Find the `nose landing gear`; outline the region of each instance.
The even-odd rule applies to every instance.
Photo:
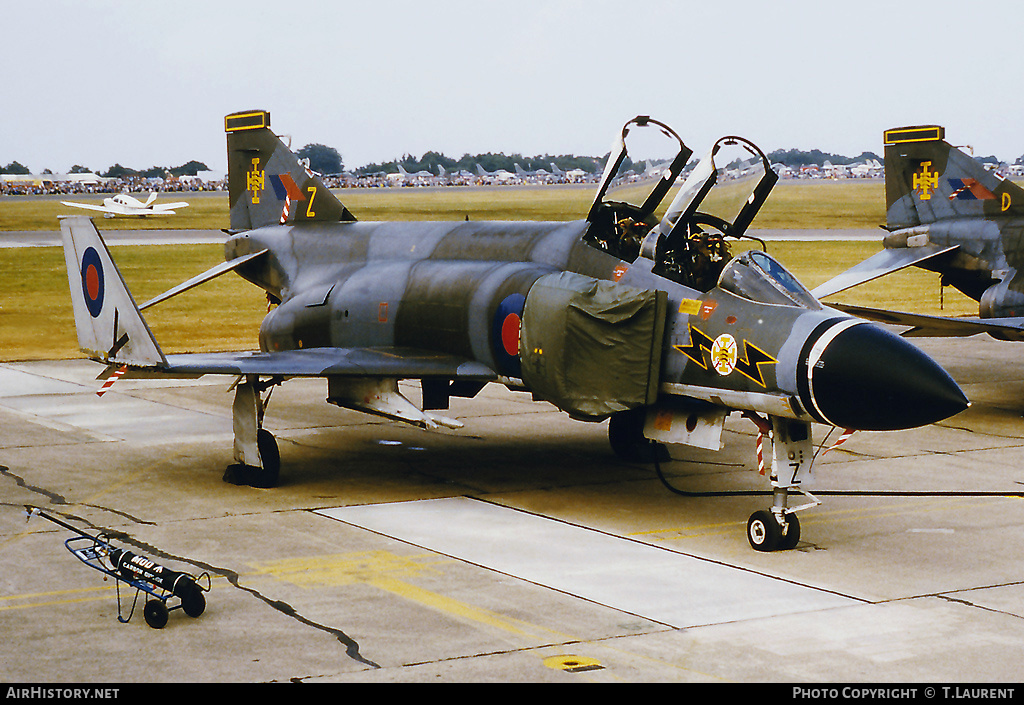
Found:
[[[773,416],[769,417],[770,423],[753,414],[744,414],[757,425],[761,436],[767,435],[771,439],[772,455],[770,478],[773,489],[773,506],[768,510],[758,510],[749,517],[747,524],[747,536],[750,547],[763,552],[796,548],[800,537],[800,522],[795,512],[818,505],[820,501],[801,488],[803,482],[810,479],[813,468],[813,452],[810,424]],[[804,494],[811,502],[795,507],[789,507],[789,494],[794,491]],[[764,474],[764,469],[761,450],[761,437],[759,437],[758,450],[759,471]]]

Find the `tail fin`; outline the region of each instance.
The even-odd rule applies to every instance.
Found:
[[[355,221],[354,217],[323,183],[318,176],[304,167],[290,150],[270,129],[270,114],[265,111],[246,111],[225,116],[225,130],[227,135],[230,226],[233,231],[247,230],[265,226],[311,221]]]
[[[1024,190],[1012,183],[987,170],[972,157],[944,140],[944,128],[937,126],[918,126],[892,129],[884,133],[887,226],[891,229],[907,227],[948,219],[1002,215],[1024,216]]]
[[[76,327],[80,348],[93,359],[104,362],[143,367],[154,367],[166,364],[166,359],[132,297],[92,219],[87,216],[67,216],[60,220],[69,284]]]

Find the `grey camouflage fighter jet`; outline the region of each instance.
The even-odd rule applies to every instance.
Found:
[[[883,250],[812,290],[820,299],[913,265],[940,274],[942,285],[951,285],[979,303],[979,317],[941,317],[839,304],[831,305],[870,319],[909,327],[904,336],[967,336],[985,332],[1001,340],[1024,340],[1024,189],[988,169],[972,157],[946,142],[942,126],[918,126],[891,129],[885,132],[885,183],[887,218]]]
[[[327,402],[427,428],[462,424],[442,414],[452,397],[473,397],[487,382],[528,391],[581,421],[608,421],[612,448],[628,459],[655,460],[666,442],[720,449],[725,417],[740,411],[773,440],[770,466],[774,500],[770,510],[755,512],[748,521],[748,541],[756,549],[790,548],[798,543],[799,524],[794,511],[817,503],[806,490],[813,464],[812,422],[849,430],[912,429],[959,413],[968,402],[949,375],[910,343],[861,319],[824,307],[782,265],[758,248],[732,258],[726,237],[741,237],[777,179],[762,152],[743,138],[722,138],[683,183],[663,218],[653,215],[692,153],[668,126],[642,115],[624,125],[609,159],[593,206],[584,220],[566,222],[359,222],[313,173],[307,171],[270,129],[269,114],[260,110],[225,117],[229,161],[230,232],[225,262],[143,305],[136,306],[94,224],[87,217],[67,217],[61,223],[80,347],[112,372],[143,375],[236,375],[233,415],[235,462],[225,474],[225,481],[272,487],[278,481],[280,454],[273,436],[262,426],[268,391],[293,376],[327,379]],[[258,352],[164,355],[139,311],[220,274],[232,270],[265,290],[274,307],[262,322]],[[679,150],[672,164],[641,205],[605,199],[626,153],[626,135],[634,128],[655,127]],[[729,182],[727,190],[753,186],[734,200],[740,210],[728,218],[698,209],[716,185],[720,150],[737,148],[759,169],[757,179]],[[399,390],[398,380],[419,380],[422,386],[422,404],[412,404]],[[801,507],[789,507],[791,493],[803,493],[813,500]]]

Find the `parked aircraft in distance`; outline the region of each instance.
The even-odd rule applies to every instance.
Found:
[[[880,176],[884,173],[882,164],[876,159],[869,159],[862,162],[846,166],[852,176],[857,177]]]
[[[545,178],[553,176],[550,172],[542,168],[529,171],[524,169],[519,163],[515,163],[514,165],[516,176],[521,179],[532,178]]]
[[[134,216],[167,215],[175,214],[175,209],[189,206],[188,202],[156,203],[157,193],[151,192],[145,203],[124,192],[103,200],[103,205],[98,205],[61,201],[64,205],[102,212],[107,219],[117,216]]]
[[[451,397],[473,397],[490,381],[527,392],[584,422],[607,421],[612,450],[632,462],[652,462],[669,442],[719,450],[727,416],[738,411],[770,440],[771,508],[752,513],[747,524],[748,541],[757,551],[794,547],[801,533],[795,512],[819,503],[807,489],[813,470],[812,422],[850,430],[906,430],[960,413],[969,403],[950,376],[915,346],[878,326],[823,306],[780,263],[758,248],[732,258],[726,237],[742,237],[778,179],[759,148],[741,137],[722,137],[692,171],[661,218],[653,216],[693,152],[669,126],[641,115],[622,127],[589,212],[581,221],[359,222],[314,173],[307,172],[270,128],[269,112],[257,111],[227,115],[230,221],[224,263],[137,307],[91,219],[81,216],[61,219],[71,294],[80,347],[115,373],[187,377],[222,373],[238,377],[233,387],[234,462],[224,475],[229,483],[274,486],[282,460],[275,438],[263,425],[270,390],[293,377],[325,378],[328,403],[428,428],[460,428],[463,422],[445,415]],[[259,329],[259,351],[165,355],[139,311],[231,270],[264,289],[273,305]],[[640,206],[605,198],[627,154],[626,137],[633,128],[655,127],[676,144],[677,156]],[[698,210],[720,179],[716,160],[737,149],[763,169],[736,214]],[[416,405],[400,392],[398,380],[420,380],[423,403]],[[792,508],[788,499],[803,493],[811,501]]]
[[[1024,340],[1024,253],[1018,244],[1024,229],[1024,190],[990,170],[971,156],[945,141],[945,130],[938,125],[895,128],[884,132],[885,152],[886,234],[882,251],[815,288],[813,292],[820,299],[912,265],[941,274],[942,285],[951,285],[979,303],[979,316],[949,318],[837,304],[833,306],[877,321],[910,326],[905,336],[967,336],[984,332],[1002,340]]]
[[[481,178],[490,179],[494,179],[500,181],[506,181],[515,178],[515,175],[504,169],[498,169],[494,171],[489,171],[485,169],[477,162],[476,167],[477,176]]]
[[[425,170],[409,173],[401,164],[397,164],[397,172],[389,173],[386,175],[389,180],[405,182],[418,179],[430,179],[437,178],[430,172]]]

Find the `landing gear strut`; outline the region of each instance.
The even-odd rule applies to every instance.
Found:
[[[262,383],[257,375],[247,375],[235,383],[235,398],[233,404],[234,452],[235,463],[226,468],[223,480],[232,484],[266,488],[274,487],[278,484],[280,468],[280,454],[276,440],[270,432],[262,427],[265,410],[270,398],[269,392],[264,398],[263,394],[281,382],[276,378]]]
[[[751,515],[747,524],[747,537],[751,547],[759,551],[789,550],[796,547],[800,537],[800,524],[795,512],[817,505],[819,501],[800,487],[803,482],[810,479],[813,468],[813,452],[810,424],[772,416],[769,422],[751,414],[747,417],[754,421],[762,435],[767,435],[771,438],[772,454],[770,478],[773,489],[773,506],[768,510],[758,510]],[[811,499],[809,503],[795,507],[789,507],[790,492],[798,492]]]

